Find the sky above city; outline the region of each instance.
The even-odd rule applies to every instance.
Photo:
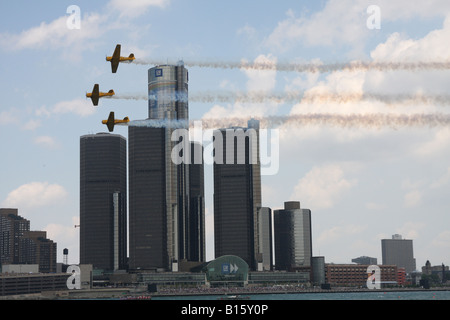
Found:
[[[313,256],[324,256],[327,263],[351,263],[351,259],[361,256],[375,257],[381,265],[381,240],[399,234],[412,241],[418,270],[429,260],[432,265],[450,264],[450,128],[444,122],[427,120],[429,115],[447,116],[450,103],[446,96],[450,82],[450,69],[445,65],[450,59],[450,2],[441,0],[413,3],[405,0],[253,1],[166,0],[30,1],[19,0],[0,3],[0,73],[1,77],[0,96],[0,208],[19,208],[19,215],[31,221],[31,230],[46,230],[48,238],[58,243],[58,261],[62,262],[62,248],[69,248],[69,264],[79,262],[79,203],[80,136],[108,130],[101,122],[113,110],[117,118],[144,119],[148,116],[147,71],[156,61],[173,64],[182,59],[189,70],[190,120],[220,119],[282,116],[286,119],[304,119],[269,127],[278,135],[271,161],[280,165],[262,176],[262,205],[274,210],[283,208],[285,201],[298,201],[312,212]],[[214,259],[213,200],[212,165],[205,165],[207,258]],[[136,63],[120,65],[115,75],[105,57],[112,54],[116,44],[121,44],[123,57],[134,52]],[[116,99],[102,99],[96,108],[86,96],[96,82],[104,92],[114,89]],[[383,68],[340,68],[353,61],[385,63]],[[408,63],[440,62],[440,67],[407,69],[392,67]],[[334,66],[317,72],[299,70],[294,67],[312,64]],[[78,5],[80,15],[79,24],[68,7]],[[240,67],[246,64],[264,64],[268,69]],[[124,126],[115,128],[115,133],[128,137]],[[236,94],[247,94],[247,100],[231,99]],[[418,114],[419,121],[409,121]]]

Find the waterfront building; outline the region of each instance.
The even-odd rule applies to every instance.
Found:
[[[381,239],[382,255],[382,265],[395,265],[398,267],[405,268],[407,275],[416,270],[416,262],[413,253],[413,240],[402,239],[401,235],[396,234],[392,236],[392,239]]]
[[[126,268],[127,248],[127,208],[126,139],[120,135],[105,133],[85,135],[80,137],[80,264],[93,264],[94,269],[112,271]]]
[[[261,238],[258,233],[258,211],[261,207],[261,182],[259,152],[259,121],[249,120],[247,128],[239,127],[214,130],[214,151],[215,151],[213,168],[214,182],[214,234],[215,256],[217,258],[222,256],[231,255],[237,256],[244,260],[249,266],[250,270],[256,270],[258,261],[262,259],[261,254],[264,254],[260,245]],[[261,212],[261,217],[269,212],[265,210]]]
[[[191,262],[201,263],[205,258],[203,164],[175,163],[172,158],[172,152],[179,141],[172,141],[172,135],[176,129],[187,129],[188,115],[188,70],[180,63],[176,65],[161,65],[148,69],[149,120],[159,121],[159,126],[129,126],[129,202],[130,246],[129,265],[131,270],[139,270],[182,271],[183,267],[180,263]],[[185,123],[180,126],[171,126],[175,123]]]
[[[5,265],[10,265],[29,264],[38,265],[39,272],[46,273],[52,273],[56,272],[56,243],[46,237],[46,231],[30,231],[30,221],[18,215],[18,209],[4,208],[0,210],[0,266]]]
[[[5,264],[20,264],[20,240],[24,233],[30,230],[30,221],[18,215],[18,209],[14,208],[0,208],[0,265]]]
[[[289,201],[284,203],[284,209],[274,210],[274,234],[275,256],[275,270],[287,270],[291,271],[296,269],[311,268],[312,250],[311,213],[310,209],[304,209],[300,208],[300,202],[296,201]]]
[[[341,264],[326,264],[326,281],[332,286],[367,287],[367,280],[369,276],[368,269],[369,265]],[[398,275],[397,265],[379,265],[381,278],[380,276],[381,285],[397,285]]]

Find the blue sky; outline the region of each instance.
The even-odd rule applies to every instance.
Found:
[[[257,103],[190,101],[190,119],[324,113],[329,114],[401,114],[447,112],[448,104],[422,104],[415,101],[387,105],[381,101],[310,101],[305,97],[316,97],[323,93],[442,94],[448,92],[449,70],[394,71],[336,71],[323,74],[197,67],[188,61],[238,62],[301,63],[319,62],[330,63],[356,60],[390,62],[447,61],[450,56],[450,4],[442,0],[429,1],[421,5],[403,1],[291,1],[132,0],[9,2],[0,3],[0,67],[2,100],[0,104],[0,207],[17,207],[20,215],[30,220],[32,230],[47,230],[49,238],[58,243],[58,260],[62,262],[62,248],[69,248],[69,262],[78,263],[78,229],[74,228],[79,216],[79,139],[81,135],[106,131],[101,122],[113,110],[117,117],[129,116],[133,120],[147,117],[146,100],[103,99],[96,108],[84,96],[98,82],[102,91],[114,89],[117,95],[146,95],[148,65],[123,63],[114,75],[105,59],[120,42],[123,55],[133,52],[139,60],[158,59],[172,64],[183,58],[189,69],[189,93],[194,94],[258,90],[268,94],[295,91],[306,95],[297,101]],[[263,176],[263,205],[276,209],[283,207],[284,201],[299,200],[302,207],[312,209],[313,237],[313,255],[324,255],[327,262],[346,263],[361,255],[376,257],[381,264],[381,240],[397,233],[414,240],[414,253],[419,269],[428,259],[433,264],[450,264],[450,224],[448,191],[450,186],[450,130],[442,126],[363,127],[349,128],[325,125],[280,126],[279,154],[280,168],[276,174]],[[208,259],[214,258],[211,166],[206,167],[208,239],[207,248]],[[73,3],[81,9],[81,30],[67,29],[67,9]],[[373,3],[380,7],[381,29],[367,29],[367,7]],[[116,132],[127,137],[127,128],[117,127]]]

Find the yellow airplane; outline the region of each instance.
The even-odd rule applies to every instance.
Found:
[[[119,65],[119,62],[126,62],[130,63],[134,60],[135,60],[134,54],[132,53],[127,57],[122,57],[120,56],[121,46],[120,44],[117,44],[113,54],[113,56],[108,56],[106,57],[106,61],[110,61],[111,63],[112,73],[116,73],[117,70]]]
[[[112,132],[114,130],[114,126],[117,125],[123,125],[129,123],[130,121],[128,117],[126,117],[122,120],[118,120],[114,118],[114,112],[110,112],[108,119],[109,120],[102,120],[102,124],[106,124],[109,130],[109,132]]]
[[[94,106],[97,106],[98,104],[99,98],[104,97],[110,97],[114,95],[115,94],[114,90],[108,90],[110,91],[106,93],[102,92],[99,91],[99,85],[95,83],[92,93],[86,93],[86,98],[91,98],[92,101]]]

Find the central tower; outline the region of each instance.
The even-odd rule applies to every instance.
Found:
[[[181,261],[204,261],[204,194],[198,194],[198,189],[191,193],[191,175],[203,173],[195,166],[202,166],[202,164],[191,165],[186,163],[176,164],[172,161],[172,151],[178,142],[171,139],[175,127],[170,126],[170,122],[181,120],[187,125],[184,129],[188,129],[188,73],[182,62],[175,65],[159,65],[148,70],[148,106],[149,120],[163,120],[167,125],[160,127],[129,127],[129,184],[130,202],[129,206],[130,216],[130,269],[159,269],[178,271]],[[191,230],[193,225],[197,226],[195,230]]]
[[[148,70],[148,83],[149,105],[149,119],[187,120],[189,119],[188,100],[188,72],[181,61],[176,66],[172,65],[163,65],[157,66]]]

